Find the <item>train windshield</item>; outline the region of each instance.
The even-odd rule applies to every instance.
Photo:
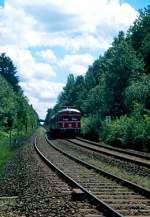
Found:
[[[74,121],[79,121],[80,119],[81,118],[77,116],[75,117],[71,117],[71,120]]]
[[[80,121],[80,116],[61,116],[60,118],[59,116],[59,121]]]

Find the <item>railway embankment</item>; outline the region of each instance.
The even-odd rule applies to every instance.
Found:
[[[5,167],[5,173],[1,176],[0,181],[0,217],[41,217],[39,216],[45,217],[52,216],[50,217],[68,216],[76,217],[80,209],[80,217],[85,216],[85,206],[89,207],[88,202],[84,201],[84,203],[81,201],[72,201],[72,190],[56,173],[46,166],[44,162],[40,158],[35,151],[33,145],[34,138],[37,134],[40,139],[40,134],[42,137],[42,130],[38,129],[25,145],[16,151],[12,158]],[[84,214],[81,213],[84,209]],[[93,208],[91,205],[91,211]]]
[[[75,139],[70,140],[63,140],[57,139],[59,140],[54,140],[55,145],[60,148],[64,150],[68,153],[72,153],[74,156],[86,161],[86,162],[91,164],[112,174],[120,177],[121,178],[126,179],[130,181],[146,188],[150,188],[150,183],[149,179],[150,173],[149,174],[150,169],[137,164],[133,161],[133,162],[128,161],[123,158],[124,159],[118,159],[116,155],[113,158],[111,154],[110,157],[106,151],[106,154],[97,152],[97,150],[94,151],[94,149],[90,150],[88,144],[86,145],[88,146],[80,146],[80,143],[74,143]],[[92,144],[90,147],[91,148]]]
[[[149,216],[149,189],[144,189],[132,183],[104,171],[90,164],[85,162],[86,156],[84,160],[80,160],[79,157],[81,153],[78,154],[78,157],[75,157],[73,153],[67,153],[66,149],[69,149],[69,144],[64,151],[64,146],[61,148],[56,147],[55,142],[57,140],[52,140],[47,143],[43,137],[42,142],[38,137],[35,141],[35,147],[37,146],[40,152],[41,157],[50,165],[52,164],[62,175],[67,174],[67,179],[74,181],[90,198],[93,198],[96,203],[101,207],[103,211],[107,209],[107,216],[129,216]]]

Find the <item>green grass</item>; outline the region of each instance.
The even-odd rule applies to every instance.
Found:
[[[9,144],[9,138],[3,138],[5,139],[0,138],[0,173],[2,172],[2,168],[3,166],[10,157],[12,153],[12,151]]]
[[[132,182],[145,188],[146,188],[150,189],[150,180],[148,176],[141,176],[137,174],[133,174],[132,172],[129,172],[122,168],[120,168],[117,166],[112,166],[112,165],[101,162],[99,162],[100,169],[101,167],[103,170],[108,172],[123,179],[125,179]],[[92,164],[96,166],[97,166],[98,162],[97,160],[93,159],[92,160],[88,161]]]

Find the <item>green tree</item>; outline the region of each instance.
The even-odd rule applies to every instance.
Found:
[[[150,5],[145,9],[140,11],[140,14],[132,27],[128,31],[127,36],[122,32],[120,32],[113,42],[111,47],[89,67],[84,77],[80,76],[74,77],[73,75],[69,75],[67,83],[58,99],[57,105],[55,106],[54,110],[58,109],[62,106],[74,106],[82,111],[82,134],[90,136],[94,135],[95,139],[101,134],[105,134],[104,139],[113,145],[117,141],[124,144],[130,143],[133,147],[137,140],[137,143],[148,144],[149,140],[148,132],[149,128],[148,123],[149,125],[150,95],[150,74],[149,76],[150,68]],[[108,114],[112,117],[112,125],[111,123],[105,126],[105,118]],[[144,113],[140,113],[141,109]]]
[[[50,108],[47,110],[47,113],[45,119],[45,124],[43,125],[47,126],[49,124],[51,116],[52,116],[53,110],[54,109]]]
[[[72,106],[74,103],[74,91],[75,83],[75,79],[73,74],[70,74],[68,77],[66,85],[63,89],[63,91],[60,95],[58,99],[58,104],[61,106]]]
[[[97,85],[99,84],[99,80],[101,77],[103,73],[103,60],[104,58],[100,56],[98,60],[95,61],[92,65],[93,66],[90,66],[86,73],[85,78],[85,85],[87,90],[89,90],[93,88]]]
[[[18,85],[19,79],[17,75],[16,76],[17,72],[16,67],[14,65],[12,61],[9,57],[4,54],[6,53],[2,53],[0,56],[0,73],[12,86],[15,91],[19,91],[20,89],[19,83]]]
[[[150,76],[144,74],[137,79],[131,80],[130,85],[126,88],[125,93],[125,102],[126,108],[130,111],[132,111],[133,108],[135,103],[142,103],[145,107],[146,108],[150,110]]]
[[[125,89],[128,85],[128,82],[131,77],[135,77],[139,76],[142,71],[142,63],[137,57],[135,52],[130,44],[128,44],[123,32],[120,32],[118,36],[114,41],[111,48],[106,52],[105,57],[107,59],[106,72],[106,81],[105,79],[106,85],[105,98],[106,102],[106,106],[109,114],[113,116],[113,117],[118,116],[119,116],[125,112],[124,108],[124,104],[123,93]]]
[[[145,69],[146,73],[149,73],[150,71],[150,5],[146,8],[143,9],[145,10],[140,10],[140,14],[139,16],[134,23],[134,25],[129,29],[128,34],[128,39],[131,39],[132,44],[133,48],[137,51],[141,58],[143,58],[145,62]]]
[[[83,109],[84,114],[89,115],[99,115],[100,118],[102,118],[104,113],[103,109],[104,107],[104,90],[103,86],[99,85],[97,85],[97,86],[93,88],[88,92],[87,97],[83,102],[82,107],[82,111]]]

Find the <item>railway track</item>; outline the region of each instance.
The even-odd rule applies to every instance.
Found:
[[[83,139],[79,138],[75,139],[68,139],[68,141],[74,143],[74,144],[82,147],[87,148],[93,151],[105,154],[105,155],[114,157],[118,159],[125,160],[129,162],[139,164],[137,165],[143,166],[149,168],[150,168],[150,155],[142,154],[138,152],[123,150],[119,148],[109,147],[111,146],[105,145],[101,145],[97,143]]]
[[[49,164],[53,165],[53,167],[57,168],[60,173],[68,180],[73,183],[80,188],[102,209],[107,216],[116,216],[120,217],[124,216],[128,217],[139,216],[150,216],[150,191],[146,189],[140,187],[124,180],[107,173],[80,160],[74,157],[70,154],[65,153],[64,151],[54,145],[51,141],[47,141],[51,144],[45,143],[41,145],[39,144],[35,145],[36,150],[40,153],[41,157]]]
[[[72,154],[76,157],[80,158],[80,159],[85,161],[90,164],[106,171],[113,174],[118,176],[123,179],[126,178],[127,180],[135,183],[146,188],[150,188],[150,169],[138,165],[133,162],[133,163],[110,156],[105,155],[101,153],[87,149],[87,148],[76,145],[72,143],[67,140],[59,139],[53,141],[58,148],[60,148],[64,150],[69,154],[71,153]]]
[[[104,143],[100,143],[85,139],[80,137],[76,137],[77,140],[82,141],[87,143],[92,144],[99,147],[103,147],[111,150],[115,150],[121,152],[121,153],[125,153],[130,155],[139,157],[143,158],[148,159],[150,160],[150,153],[139,151],[131,149],[124,149],[111,146]]]

